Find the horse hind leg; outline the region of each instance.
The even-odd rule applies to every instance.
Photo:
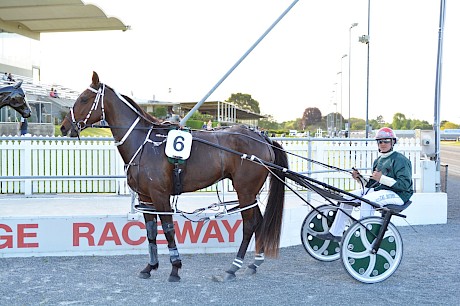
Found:
[[[236,272],[242,267],[243,263],[243,258],[237,257],[236,257],[233,262],[230,268],[226,272],[223,279],[218,279],[214,276],[215,280],[226,281],[230,281],[236,279]],[[247,266],[245,273],[247,275],[252,275],[256,274],[257,270],[259,267],[264,261],[264,254],[263,252],[261,253],[257,253],[255,256],[254,262]]]
[[[156,241],[157,233],[157,220],[155,215],[148,214],[144,214],[144,216],[146,227],[148,243],[149,261],[146,267],[139,273],[139,277],[145,279],[150,278],[151,274],[150,274],[152,270],[157,270],[159,266],[158,255],[157,245]]]
[[[257,207],[247,211],[242,211],[243,225],[243,239],[242,241],[236,257],[233,261],[229,269],[226,270],[223,277],[213,276],[212,280],[219,282],[224,282],[231,281],[236,279],[236,272],[242,267],[244,258],[250,243],[252,236],[258,227],[262,219],[262,216],[258,207]],[[261,263],[257,262],[259,265]]]
[[[245,274],[248,275],[252,275],[256,274],[257,270],[264,261],[264,252],[255,254],[255,258],[253,263],[249,265],[248,266],[245,271]]]
[[[263,217],[261,213],[260,208],[257,206],[254,213],[255,214],[256,222],[255,234],[256,240],[256,252],[254,262],[247,266],[245,273],[247,275],[252,275],[256,274],[257,270],[264,261],[264,256],[262,243],[260,237],[260,224],[262,221]]]
[[[171,216],[159,216],[162,222],[162,226],[164,234],[168,243],[168,247],[170,256],[170,260],[172,267],[171,273],[168,279],[169,282],[179,282],[180,280],[179,271],[182,267],[182,263],[175,241],[175,233],[174,224]]]

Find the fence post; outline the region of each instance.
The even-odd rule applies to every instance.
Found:
[[[20,170],[21,176],[30,178],[32,175],[31,158],[32,154],[31,150],[32,150],[31,140],[21,140],[21,145],[22,149],[21,160],[20,164],[21,166]],[[32,195],[32,180],[26,178],[24,181],[24,196],[28,196]]]

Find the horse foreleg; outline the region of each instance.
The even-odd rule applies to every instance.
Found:
[[[147,233],[149,256],[149,261],[146,267],[139,273],[139,277],[145,279],[151,276],[150,272],[153,270],[157,270],[159,265],[156,239],[157,235],[157,220],[156,215],[148,214],[144,214],[145,224]]]
[[[163,216],[159,216],[162,222],[162,226],[165,237],[168,243],[168,247],[170,256],[170,261],[172,265],[172,270],[170,275],[168,279],[169,282],[176,282],[180,281],[179,270],[182,266],[181,259],[176,245],[175,238],[175,231],[173,222],[171,216]]]

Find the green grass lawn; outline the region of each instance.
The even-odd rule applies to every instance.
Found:
[[[85,137],[113,137],[109,128],[87,128],[79,135]],[[60,125],[55,125],[55,136],[61,136],[60,127]]]
[[[457,146],[460,146],[460,142],[458,141],[441,141],[441,145]]]

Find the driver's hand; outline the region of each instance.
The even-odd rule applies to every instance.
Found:
[[[360,173],[356,170],[354,169],[352,173],[352,177],[356,180],[359,180],[360,176]]]
[[[373,179],[376,181],[380,181],[381,175],[382,177],[382,172],[380,171],[374,171],[371,177]]]

